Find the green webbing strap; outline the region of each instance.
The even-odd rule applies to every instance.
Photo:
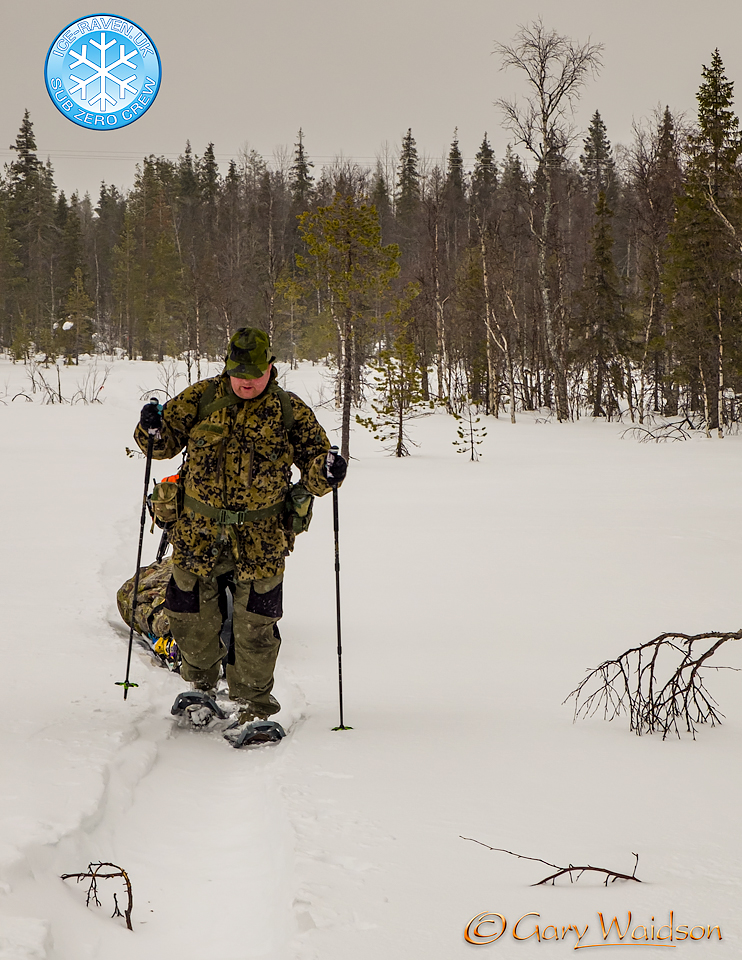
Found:
[[[282,416],[284,427],[289,435],[294,426],[295,420],[293,409],[290,399],[290,395],[280,387],[273,381],[268,390],[278,395],[282,411]]]
[[[197,418],[195,425],[215,412],[226,407],[235,405],[243,402],[239,397],[232,393],[216,399],[218,383],[212,382],[207,387],[199,403]],[[275,381],[271,381],[267,388],[266,393],[275,393],[278,397],[281,405],[283,425],[289,435],[295,423],[294,414],[289,394],[280,387]]]
[[[215,399],[216,394],[218,387],[218,383],[212,382],[206,388],[199,403],[197,418],[195,425],[215,412],[224,407],[234,405],[242,401],[233,393],[228,394],[221,398]]]
[[[212,519],[224,525],[242,524],[246,522],[264,519],[283,513],[285,501],[281,501],[265,508],[254,510],[233,511],[213,507],[190,496],[186,493],[184,497],[184,507]]]

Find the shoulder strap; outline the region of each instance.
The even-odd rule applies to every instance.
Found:
[[[206,388],[200,400],[196,419],[191,429],[213,413],[225,407],[243,402],[234,394],[228,394],[223,397],[216,399],[216,395],[218,388],[218,381],[213,381]],[[267,390],[277,395],[281,406],[282,418],[284,428],[290,436],[295,423],[295,418],[289,393],[284,390],[273,380]]]
[[[274,380],[271,391],[278,396],[281,405],[283,425],[290,437],[295,422],[295,418],[290,398],[290,394],[277,385]]]
[[[197,418],[193,425],[196,426],[199,422],[218,410],[224,407],[236,404],[240,402],[240,398],[233,394],[228,394],[221,398],[215,400],[219,382],[215,380],[209,383],[203,394],[199,403],[198,409]]]

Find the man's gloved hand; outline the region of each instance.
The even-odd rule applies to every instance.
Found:
[[[347,471],[347,461],[337,452],[337,448],[333,447],[328,453],[322,470],[324,478],[332,485],[336,485],[342,482],[346,475]]]
[[[149,432],[155,432],[160,430],[162,425],[162,404],[158,403],[157,398],[152,398],[142,409],[140,416],[140,423],[143,428]]]

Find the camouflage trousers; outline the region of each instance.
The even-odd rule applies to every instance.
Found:
[[[276,624],[282,615],[283,573],[269,579],[253,581],[235,581],[233,613],[234,662],[228,662],[226,671],[230,699],[249,703],[259,714],[270,715],[279,709],[277,702],[269,696],[273,686],[273,673],[280,645],[280,635]],[[234,569],[234,561],[225,559],[218,564],[210,578],[200,578],[174,565],[164,604],[171,630],[182,656],[181,674],[185,680],[203,687],[215,686],[219,675],[221,662],[228,652],[220,636],[224,618],[219,595],[219,580]]]

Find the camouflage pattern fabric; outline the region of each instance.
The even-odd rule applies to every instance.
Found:
[[[233,377],[248,379],[255,379],[261,377],[267,370],[270,362],[275,359],[271,354],[269,339],[264,331],[254,328],[241,328],[231,337],[225,361],[225,373]]]
[[[281,642],[280,634],[276,625],[282,614],[282,574],[269,579],[253,582],[237,581],[235,585],[232,624],[235,650],[226,665],[226,674],[231,700],[250,704],[255,713],[265,718],[281,708],[272,695],[273,673]],[[182,657],[181,676],[203,689],[215,686],[227,651],[220,638],[222,619],[219,604],[217,577],[234,569],[234,561],[221,556],[212,578],[198,578],[176,567],[172,568],[172,579],[167,587],[166,602],[172,631]]]
[[[168,559],[160,563],[156,563],[140,568],[137,603],[135,613],[134,629],[138,634],[151,640],[171,635],[169,619],[164,608],[165,595],[172,572],[172,561]],[[126,624],[131,627],[132,602],[135,576],[123,583],[117,594],[117,602],[119,613]]]
[[[186,495],[214,508],[235,511],[266,509],[285,500],[290,482],[292,462],[300,469],[302,481],[313,495],[322,496],[331,489],[321,472],[330,443],[310,408],[294,394],[290,395],[295,420],[290,441],[283,423],[280,399],[273,389],[276,374],[273,368],[269,385],[261,396],[221,407],[199,422],[198,405],[209,384],[216,383],[215,400],[234,395],[227,374],[191,385],[164,406],[161,438],[154,441],[153,452],[154,459],[171,459],[185,448],[187,456],[184,479]],[[272,578],[283,571],[285,557],[293,547],[294,535],[285,529],[282,514],[228,526],[186,507],[170,534],[174,564],[200,578],[210,578],[223,546],[229,544],[234,558],[236,578],[241,581],[257,581]],[[148,433],[138,424],[134,437],[141,450],[147,450]]]

